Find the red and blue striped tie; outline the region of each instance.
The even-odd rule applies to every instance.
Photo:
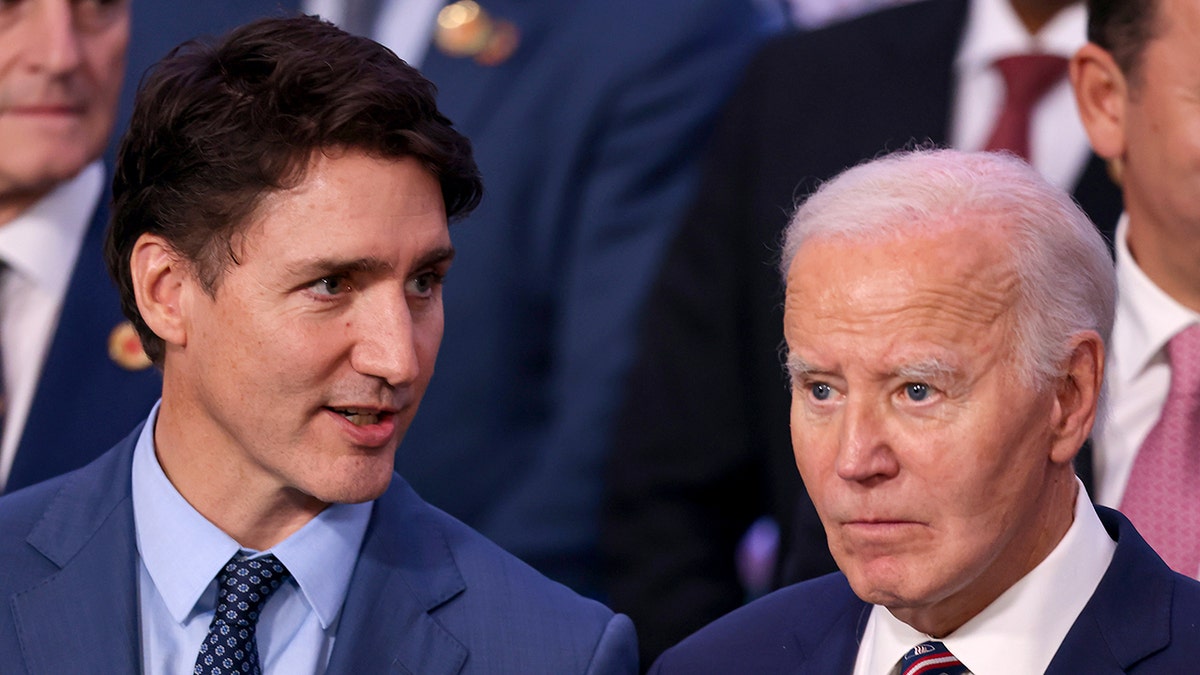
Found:
[[[904,655],[900,662],[901,670],[901,675],[969,675],[970,671],[947,649],[943,643],[935,641],[927,641],[918,645]]]

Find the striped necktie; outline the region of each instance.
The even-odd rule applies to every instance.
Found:
[[[969,675],[970,671],[939,641],[927,641],[918,645],[904,655],[900,662],[900,675]]]

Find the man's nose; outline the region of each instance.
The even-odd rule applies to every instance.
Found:
[[[58,76],[71,72],[80,66],[82,59],[81,34],[75,20],[72,3],[68,0],[30,0],[32,5],[24,9],[28,14],[16,32],[24,42],[22,50],[30,67]]]
[[[887,440],[885,414],[880,403],[871,399],[849,396],[843,406],[836,471],[843,480],[866,483],[882,480],[895,476],[899,467],[894,453]]]
[[[352,365],[357,372],[384,380],[394,387],[403,386],[416,380],[420,373],[421,364],[418,356],[413,317],[402,291],[398,297],[373,305],[370,310],[361,312],[358,321],[356,341],[352,351]]]

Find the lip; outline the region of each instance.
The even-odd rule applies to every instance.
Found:
[[[397,427],[397,415],[395,410],[378,408],[370,406],[350,405],[338,405],[324,408],[324,412],[333,419],[343,434],[345,434],[353,445],[369,449],[380,449],[389,445],[395,438]],[[375,423],[361,426],[353,423],[334,409],[350,409],[373,412],[381,418]]]
[[[884,539],[904,536],[916,528],[925,528],[925,523],[917,521],[901,519],[875,518],[844,521],[841,527],[847,532],[857,537],[872,539]]]

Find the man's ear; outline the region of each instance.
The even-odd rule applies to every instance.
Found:
[[[1104,375],[1105,349],[1102,339],[1093,331],[1087,331],[1076,336],[1063,373],[1058,379],[1052,427],[1053,442],[1051,450],[1051,460],[1057,463],[1069,463],[1090,434],[1097,416]]]
[[[1071,59],[1069,72],[1080,116],[1092,146],[1097,155],[1107,160],[1121,162],[1126,152],[1125,128],[1129,91],[1129,82],[1109,52],[1094,43],[1086,43]]]
[[[185,346],[187,337],[186,324],[181,301],[187,285],[194,282],[188,267],[169,244],[160,236],[147,233],[141,235],[135,243],[130,259],[130,264],[133,287],[139,311],[147,326],[168,345]]]

